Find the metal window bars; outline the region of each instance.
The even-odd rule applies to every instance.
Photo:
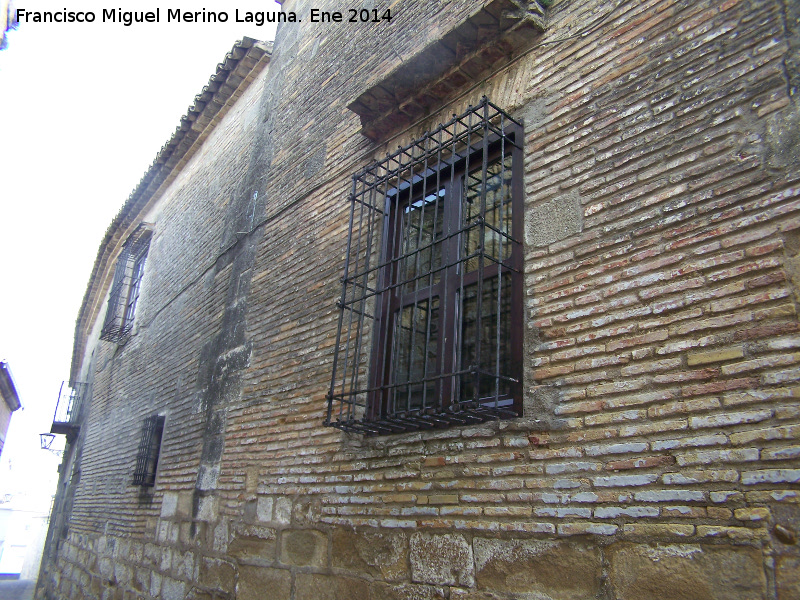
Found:
[[[132,485],[145,486],[154,486],[156,475],[165,420],[165,416],[157,415],[145,418],[142,427],[140,441],[136,459],[136,464],[132,480]]]
[[[522,125],[484,97],[481,102],[424,136],[353,175],[349,229],[332,376],[325,425],[368,436],[515,417],[521,409]]]
[[[65,434],[69,435],[75,433],[79,429],[81,412],[88,388],[87,384],[83,382],[76,382],[70,386],[68,382],[64,381],[61,385],[55,412],[51,429],[51,433],[58,434]]]
[[[100,339],[123,344],[132,330],[144,270],[144,266],[149,248],[152,232],[148,225],[142,223],[130,236],[126,241],[117,262],[113,281],[109,296],[108,306],[100,336]]]

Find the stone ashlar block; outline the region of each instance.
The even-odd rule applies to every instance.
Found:
[[[314,530],[294,530],[283,532],[281,542],[281,562],[289,565],[323,567],[327,566],[327,536],[321,532]]]
[[[178,492],[165,492],[162,500],[161,511],[161,518],[170,518],[176,516],[178,505]]]
[[[577,600],[596,596],[600,591],[602,576],[602,556],[598,547],[564,542],[528,540],[505,540],[477,538],[473,542],[476,568],[476,584],[479,589],[500,593],[534,593],[555,600]]]
[[[289,570],[249,566],[241,565],[239,569],[239,577],[236,589],[236,600],[264,600],[268,591],[270,600],[289,600],[291,589],[291,574]],[[307,596],[311,598],[316,596]]]
[[[417,533],[412,535],[410,542],[410,558],[413,582],[437,585],[452,585],[470,587],[474,586],[474,569],[472,548],[463,536],[447,534],[439,535]]]
[[[494,593],[479,590],[471,589],[450,588],[450,600],[498,600],[498,597]]]
[[[254,559],[259,560],[274,561],[277,554],[277,540],[274,532],[260,536],[254,535],[237,535],[230,543],[228,547],[228,554],[231,558],[250,560]]]
[[[164,600],[185,600],[187,584],[186,583],[168,578],[165,578],[161,587],[161,593],[160,597]]]
[[[582,221],[583,213],[579,196],[575,192],[532,207],[526,212],[525,227],[525,240],[528,245],[534,247],[545,246],[564,239],[570,236],[581,232],[583,227]]]
[[[330,600],[370,600],[370,591],[368,583],[363,580],[354,578],[315,574],[298,574],[296,580],[296,588],[295,597],[299,599]],[[283,597],[274,596],[276,600]]]
[[[203,558],[200,568],[200,583],[204,586],[225,593],[229,593],[234,591],[236,580],[236,569],[234,565],[227,561],[211,558]]]
[[[766,576],[764,571],[762,554],[756,548],[708,546],[687,544],[673,545],[655,545],[619,543],[610,547],[608,554],[610,567],[610,582],[614,596],[619,600],[640,600],[644,598],[657,598],[665,600],[761,600],[766,598]]]
[[[364,532],[338,528],[333,532],[332,545],[332,567],[341,569],[387,581],[397,581],[406,580],[409,574],[408,551],[408,538],[406,533],[389,531],[370,531]]]
[[[794,556],[783,556],[778,559],[776,567],[776,576],[777,600],[796,600],[800,599],[800,557]]]
[[[188,593],[185,600],[214,600],[214,596],[212,593],[192,588]]]
[[[371,591],[373,599],[390,600],[446,600],[445,588],[433,586],[406,583],[394,585],[388,583],[378,582],[372,584]]]
[[[282,497],[280,497],[275,501],[274,508],[274,520],[279,523],[287,525],[291,522],[292,507],[292,503],[290,499]]]
[[[258,521],[267,522],[271,521],[273,517],[273,511],[274,499],[270,496],[261,496],[257,498],[256,511],[256,516]]]

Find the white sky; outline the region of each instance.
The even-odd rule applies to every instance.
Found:
[[[14,413],[0,462],[0,494],[24,491],[49,495],[56,480],[57,457],[39,448],[39,432],[49,432],[60,383],[69,376],[75,322],[96,254],[106,229],[224,56],[243,35],[262,40],[274,40],[275,26],[235,23],[235,11],[280,11],[280,5],[267,1],[242,0],[232,5],[219,0],[192,3],[177,1],[99,3],[92,0],[17,0],[16,7],[32,11],[95,11],[95,23],[23,23],[8,35],[8,48],[0,52],[0,356],[9,362],[24,409]],[[101,21],[102,7],[136,11],[161,9],[161,23],[125,25]],[[166,9],[227,11],[228,23],[166,23]],[[54,443],[63,447],[63,438]]]

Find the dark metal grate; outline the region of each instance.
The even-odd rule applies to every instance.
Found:
[[[348,431],[372,435],[479,422],[495,418],[510,418],[519,415],[521,401],[522,125],[485,98],[478,105],[353,176],[349,232],[333,370],[325,424]]]
[[[143,223],[127,240],[118,259],[109,298],[108,306],[101,334],[100,339],[119,343],[125,341],[133,326],[143,273],[152,233],[153,232]]]
[[[155,482],[161,443],[165,420],[165,416],[154,415],[146,418],[142,426],[140,442],[137,454],[136,465],[132,480],[133,485],[146,486],[153,486]]]
[[[68,434],[78,429],[81,412],[88,387],[87,383],[77,382],[70,386],[66,381],[62,383],[59,391],[59,395],[51,429],[51,433]]]

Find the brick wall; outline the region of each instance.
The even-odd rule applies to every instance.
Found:
[[[800,352],[797,312],[800,289],[800,202],[797,105],[798,9],[787,0],[555,2],[548,12],[548,28],[531,51],[464,91],[451,92],[440,111],[395,137],[376,144],[360,136],[358,117],[345,107],[366,88],[470,15],[476,2],[398,3],[386,29],[306,22],[281,26],[271,62],[142,219],[155,224],[135,336],[121,349],[101,342],[95,349],[92,398],[68,531],[39,589],[39,597],[136,598],[265,598],[394,598],[615,598],[787,599],[800,597],[798,457]],[[365,439],[322,426],[331,368],[346,231],[350,174],[485,96],[525,122],[525,290],[524,415],[517,420]],[[141,420],[155,410],[167,415],[158,479],[150,495],[130,485]],[[293,1],[283,8],[303,14],[312,4]]]

